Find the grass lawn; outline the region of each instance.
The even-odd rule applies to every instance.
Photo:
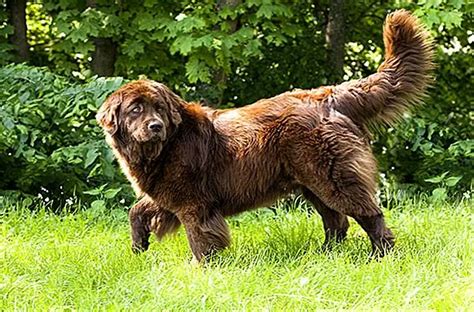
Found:
[[[318,215],[308,216],[305,204],[298,200],[276,214],[267,209],[246,213],[229,220],[233,238],[232,246],[201,267],[190,265],[191,256],[183,230],[161,242],[152,241],[149,251],[135,256],[130,250],[128,221],[125,212],[118,210],[104,212],[89,210],[73,213],[53,214],[42,209],[32,213],[15,204],[1,209],[0,272],[0,310],[26,310],[30,311],[57,310],[153,310],[186,311],[205,310],[282,311],[331,309],[344,310],[467,310],[474,311],[474,207],[472,199],[454,203],[434,203],[421,199],[391,203],[392,209],[385,211],[387,223],[397,236],[397,243],[393,252],[380,261],[368,259],[370,247],[368,238],[358,225],[352,222],[347,240],[330,252],[322,251],[323,233],[321,221]]]

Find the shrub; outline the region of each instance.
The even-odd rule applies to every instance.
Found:
[[[128,201],[132,198],[130,189],[124,185],[125,179],[118,171],[113,161],[112,153],[103,140],[103,135],[97,125],[94,117],[97,110],[108,94],[115,90],[125,81],[121,78],[92,78],[85,84],[72,83],[67,79],[51,73],[47,69],[30,67],[22,65],[4,67],[0,69],[0,84],[2,88],[0,95],[0,166],[0,189],[4,193],[16,191],[60,204],[68,200],[77,199],[87,202],[105,196],[124,199]],[[99,193],[84,192],[92,189],[101,189]],[[113,190],[123,189],[120,193]]]

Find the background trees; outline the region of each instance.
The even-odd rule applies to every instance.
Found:
[[[294,88],[309,88],[364,76],[375,71],[383,56],[382,24],[386,14],[391,10],[403,7],[416,12],[432,31],[438,45],[436,83],[425,106],[417,110],[415,116],[393,128],[373,137],[381,168],[389,181],[436,190],[434,194],[445,197],[451,187],[465,190],[471,186],[473,177],[472,129],[473,75],[473,5],[466,0],[385,1],[367,0],[350,1],[266,0],[173,1],[147,0],[108,1],[104,0],[18,1],[2,0],[0,15],[0,65],[25,61],[32,66],[43,66],[65,78],[52,75],[47,71],[21,66],[3,68],[0,72],[0,80],[2,84],[0,109],[2,137],[0,141],[0,171],[12,177],[10,185],[0,185],[0,189],[17,190],[33,194],[50,178],[28,172],[11,174],[10,166],[36,160],[37,154],[24,156],[25,149],[39,149],[49,164],[56,149],[76,146],[85,140],[94,145],[102,139],[94,134],[93,114],[103,98],[124,80],[96,80],[95,76],[121,76],[131,80],[143,76],[165,82],[188,100],[199,100],[209,105],[223,107],[239,106]],[[81,189],[101,186],[105,182],[88,178],[86,173],[107,163],[105,154],[88,147],[76,153],[78,158],[67,158],[57,169],[85,182]],[[54,132],[54,138],[45,139],[44,132],[60,122],[79,124],[72,140],[65,140],[60,132]],[[18,182],[22,176],[37,188],[26,188]],[[29,123],[27,118],[38,111],[41,121]],[[73,109],[73,114],[52,112],[61,109]],[[50,150],[42,145],[53,141],[58,143]],[[76,192],[77,184],[71,183],[70,194]],[[41,168],[34,161],[30,168]],[[82,170],[76,171],[82,160]],[[37,183],[30,182],[37,176]]]

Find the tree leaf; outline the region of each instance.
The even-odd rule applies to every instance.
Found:
[[[97,149],[89,149],[86,155],[86,158],[84,163],[84,167],[86,168],[90,166],[97,158],[99,155]]]
[[[183,55],[187,55],[192,51],[194,44],[193,46],[193,41],[194,41],[193,37],[189,35],[182,35],[184,36],[179,36],[173,43],[170,48],[170,53],[174,54],[178,52]]]
[[[432,195],[433,200],[438,201],[442,201],[446,199],[447,197],[447,192],[445,188],[437,188],[433,190]]]
[[[203,62],[193,55],[189,60],[186,65],[186,73],[188,78],[191,83],[194,83],[199,81],[206,82],[210,82],[210,74],[209,67]]]
[[[447,171],[442,174],[432,178],[426,179],[425,180],[426,182],[435,183],[435,184],[438,183],[442,182],[444,178],[449,172],[450,171]]]
[[[104,200],[96,200],[91,203],[91,209],[97,210],[101,210],[105,209],[106,205]]]
[[[108,189],[104,192],[104,197],[108,199],[111,199],[115,197],[122,189],[121,186],[120,188],[116,188]]]
[[[451,187],[456,185],[462,178],[462,176],[456,176],[454,177],[450,177],[445,180],[445,183],[446,185]]]
[[[155,28],[157,25],[157,24],[153,15],[152,16],[149,12],[145,12],[143,13],[138,15],[137,18],[138,25],[138,29],[141,30],[149,31],[155,29]]]

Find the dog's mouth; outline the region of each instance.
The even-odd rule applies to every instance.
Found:
[[[154,131],[141,131],[133,134],[134,139],[138,142],[142,143],[153,142],[164,142],[166,139],[166,131],[167,130],[163,129],[162,130],[158,132]]]

